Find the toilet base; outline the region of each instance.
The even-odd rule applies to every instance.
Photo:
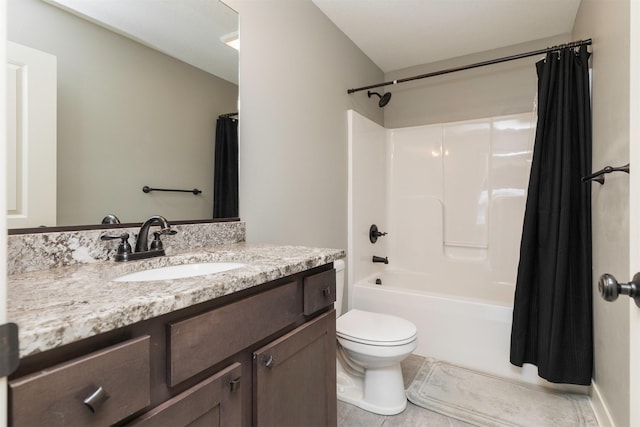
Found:
[[[342,366],[341,362],[337,359],[337,396],[338,400],[354,405],[367,411],[382,415],[395,415],[404,411],[407,405],[407,401],[404,388],[404,383],[400,363],[395,363],[384,368],[376,369],[367,369],[363,377],[348,374]]]

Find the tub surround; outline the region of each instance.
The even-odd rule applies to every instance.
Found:
[[[13,272],[8,279],[8,319],[19,325],[20,357],[29,356],[105,332],[227,295],[332,262],[346,255],[343,250],[235,242],[222,244],[216,242],[228,240],[244,240],[244,223],[224,223],[226,231],[218,235],[215,231],[223,223],[174,227],[180,233],[166,238],[167,256],[147,260],[117,263],[111,260],[118,242],[105,244],[98,239],[106,230],[96,230],[68,233],[52,233],[10,236],[9,255],[13,260]],[[142,282],[112,282],[114,278],[124,274],[146,269],[192,262],[240,262],[248,265],[241,268],[211,275],[169,280]],[[55,268],[43,269],[48,260],[35,259],[39,257],[45,258],[54,257],[50,262]],[[107,231],[121,233],[128,228]],[[185,248],[188,242],[192,245],[191,249]],[[22,261],[14,258],[33,258]]]
[[[441,293],[450,293],[451,282],[468,296],[480,296],[485,299],[494,299],[497,305],[512,305],[535,128],[535,114],[530,112],[462,121],[392,129],[386,129],[351,110],[350,115],[350,183],[351,187],[350,236],[351,284],[357,283],[374,274],[391,268],[429,276],[434,284],[439,283]],[[363,235],[373,222],[389,234],[374,245]],[[390,262],[388,267],[370,262],[372,255],[388,257]]]

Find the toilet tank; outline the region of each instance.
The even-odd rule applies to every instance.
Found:
[[[336,276],[336,300],[335,305],[336,313],[336,317],[339,317],[342,313],[342,304],[344,292],[345,276],[345,265],[344,260],[340,259],[333,262]]]

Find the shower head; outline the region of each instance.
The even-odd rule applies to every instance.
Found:
[[[367,93],[369,98],[373,95],[377,95],[380,99],[379,104],[378,104],[381,108],[386,106],[390,100],[392,95],[390,92],[387,92],[383,95],[381,95],[377,92],[368,91]]]

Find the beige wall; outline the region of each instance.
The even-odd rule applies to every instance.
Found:
[[[605,302],[597,293],[596,283],[600,275],[608,271],[621,281],[629,281],[629,176],[625,174],[612,174],[607,176],[605,185],[592,184],[593,240],[595,368],[594,381],[596,390],[603,398],[617,427],[629,425],[629,302],[626,297],[612,303]],[[593,141],[593,169],[597,170],[607,165],[618,166],[629,162],[629,44],[630,29],[629,18],[630,5],[629,1],[582,0],[573,33],[575,38],[593,38],[592,55],[593,80],[592,89]]]
[[[537,78],[534,64],[545,56],[543,55],[428,78],[386,87],[386,91],[393,92],[391,101],[385,108],[385,128],[396,128],[497,116],[532,111],[537,90]],[[385,74],[385,81],[405,78],[508,56],[537,50],[569,41],[570,34],[540,40],[408,68]]]
[[[171,219],[194,219],[211,218],[213,198],[213,155],[216,117],[220,114],[237,110],[238,86],[228,82],[74,16],[39,0],[8,0],[8,39],[56,55],[58,62],[58,221],[61,225],[97,223],[108,213],[115,213],[124,222],[141,221],[153,214],[162,214]],[[197,197],[187,193],[158,193],[144,194],[140,189],[145,185],[162,188],[200,189],[204,193]]]
[[[240,13],[240,90],[241,130],[240,214],[247,223],[247,240],[254,241],[347,248],[347,110],[352,108],[382,124],[382,112],[374,101],[367,99],[366,94],[347,95],[347,89],[381,81],[383,74],[310,0],[265,0],[261,1],[236,0],[226,2]]]

